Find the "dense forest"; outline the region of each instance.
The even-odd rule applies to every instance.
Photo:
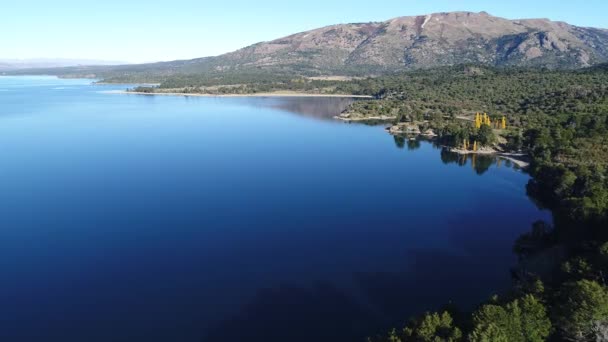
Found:
[[[509,128],[505,144],[508,149],[520,151],[529,155],[531,162],[529,170],[533,178],[528,185],[528,194],[540,204],[553,212],[553,222],[536,222],[529,232],[514,242],[514,251],[520,258],[519,265],[511,271],[514,284],[510,292],[497,295],[470,313],[463,313],[449,307],[417,317],[405,325],[369,339],[373,341],[562,341],[608,341],[608,291],[605,278],[608,272],[608,68],[604,66],[575,71],[523,70],[499,70],[469,66],[459,66],[378,78],[346,82],[335,88],[340,91],[374,94],[380,100],[356,102],[349,111],[371,116],[383,114],[395,117],[395,121],[421,121],[439,130],[439,139],[456,144],[469,135],[479,135],[480,131],[471,122],[456,118],[480,112],[507,117]]]

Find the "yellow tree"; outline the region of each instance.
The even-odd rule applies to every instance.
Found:
[[[475,125],[476,129],[482,128],[481,127],[481,117],[479,113],[476,113],[475,121]]]
[[[477,141],[474,141],[473,151],[477,151],[478,149]]]
[[[502,128],[503,130],[506,129],[506,118],[507,117],[503,116],[502,121]]]

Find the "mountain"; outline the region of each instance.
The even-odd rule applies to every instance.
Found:
[[[296,34],[268,42],[261,42],[224,55],[190,60],[116,67],[80,67],[52,71],[59,74],[92,75],[118,81],[164,81],[175,76],[202,75],[224,76],[234,74],[250,74],[257,75],[270,72],[274,74],[315,76],[322,75],[370,75],[396,71],[470,63],[494,66],[525,66],[555,68],[575,68],[584,67],[608,61],[608,29],[579,27],[546,19],[530,19],[510,20],[489,15],[488,13],[450,12],[417,16],[401,17],[381,22],[334,25]]]
[[[89,66],[112,65],[118,65],[125,64],[124,62],[114,61],[93,60],[79,59],[59,59],[41,58],[39,59],[0,59],[0,71],[42,68],[54,68],[76,66]]]
[[[316,71],[337,71],[369,67],[379,69],[413,69],[469,63],[476,63],[497,66],[583,67],[608,60],[608,30],[573,26],[562,22],[554,22],[547,19],[533,19],[509,20],[492,16],[486,13],[452,12],[408,17],[401,17],[378,23],[369,23],[336,25],[296,34],[269,42],[260,43],[222,56],[212,62],[218,70],[228,70],[232,68],[289,66]]]

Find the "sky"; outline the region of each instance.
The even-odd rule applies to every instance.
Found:
[[[505,1],[461,0],[376,0],[372,1],[290,0],[235,0],[170,0],[101,0],[94,1],[84,0],[22,0],[18,1],[0,0],[0,59],[59,58],[72,58],[120,61],[136,63],[194,58],[222,54],[261,41],[267,41],[298,32],[339,23],[381,21],[396,17],[451,11],[486,11],[493,15],[511,19],[530,18],[548,18],[582,26],[608,28],[608,0],[565,1],[545,0],[509,0]]]

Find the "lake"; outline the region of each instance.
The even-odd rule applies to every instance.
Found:
[[[426,310],[432,310],[450,302],[467,309],[510,285],[509,268],[517,262],[511,250],[514,240],[538,219],[548,219],[549,214],[538,209],[526,195],[527,174],[493,158],[458,158],[427,142],[395,139],[380,127],[345,123],[330,119],[353,100],[330,98],[233,98],[146,96],[107,93],[127,85],[92,85],[90,80],[62,80],[50,77],[0,77],[0,304],[0,341],[39,341],[86,342],[109,341],[362,341],[364,337]]]

